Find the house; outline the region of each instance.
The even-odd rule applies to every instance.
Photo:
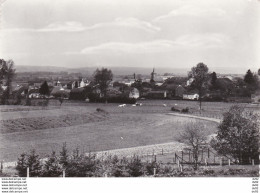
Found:
[[[159,91],[152,91],[148,92],[146,98],[155,99],[164,99],[168,97],[168,91],[161,90]]]
[[[195,93],[196,94],[183,94],[183,99],[186,100],[198,100],[199,98],[199,94]]]
[[[175,90],[175,96],[178,97],[183,97],[183,95],[186,91],[186,90],[183,86],[179,85],[178,85]]]
[[[130,92],[129,93],[129,98],[135,98],[136,99],[140,97],[140,94],[138,89],[136,88],[131,88]]]
[[[187,79],[186,86],[190,86],[195,79],[194,78],[190,78],[188,81]]]
[[[39,88],[33,86],[29,86],[28,90],[28,94],[29,98],[40,98]]]
[[[28,92],[28,86],[18,85],[16,87],[12,89],[12,95],[15,96],[25,96]]]

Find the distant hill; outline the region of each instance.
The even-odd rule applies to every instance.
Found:
[[[98,67],[83,67],[73,68],[69,67],[49,66],[20,66],[16,65],[16,71],[19,72],[37,72],[44,71],[49,72],[47,71],[56,72],[65,71],[69,73],[75,73],[79,72],[83,74],[90,75],[92,75],[94,72]],[[153,68],[137,67],[106,67],[110,69],[111,69],[114,75],[124,75],[139,74],[148,75],[152,72]],[[237,74],[244,75],[248,69],[241,68],[221,67],[210,68],[208,65],[210,72],[214,71],[218,74]],[[190,68],[169,68],[164,67],[160,68],[155,68],[155,73],[162,75],[165,73],[172,73],[177,76],[187,76],[188,71],[190,71]],[[252,68],[251,71],[256,72],[257,72],[257,68]]]
[[[66,67],[48,66],[16,66],[16,71],[19,72],[34,72],[47,71],[56,72],[65,71],[70,73],[75,72],[79,72],[83,74],[88,74],[90,75],[94,73],[94,71],[99,67],[91,67],[71,68]],[[132,67],[112,67],[108,69],[111,69],[114,75],[122,75],[139,74],[149,75],[152,71],[153,70],[152,68]],[[156,67],[155,72],[159,74],[169,73],[173,73],[176,75],[181,75],[186,76],[189,69],[181,69],[161,68],[157,68]]]

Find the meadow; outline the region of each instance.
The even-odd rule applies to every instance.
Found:
[[[203,108],[202,112],[198,114],[198,102],[188,101],[160,100],[140,100],[141,106],[126,105],[126,107],[118,107],[119,104],[106,104],[77,102],[65,101],[60,107],[58,102],[52,101],[48,107],[28,106],[0,106],[0,159],[6,161],[16,161],[20,154],[35,148],[41,157],[46,157],[52,150],[59,151],[65,141],[70,150],[74,149],[78,146],[82,152],[92,152],[134,147],[174,142],[176,137],[183,128],[185,123],[197,120],[193,118],[172,116],[167,113],[172,113],[171,108],[173,106],[180,109],[189,107],[191,114],[202,116],[220,118],[223,112],[227,110],[233,104],[229,103],[203,103]],[[206,124],[209,134],[215,133],[217,128],[217,123],[200,120],[200,124]],[[258,109],[250,104],[241,104],[251,109]],[[103,109],[98,113],[97,108]],[[178,146],[177,141],[174,145]]]

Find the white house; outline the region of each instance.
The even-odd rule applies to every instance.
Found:
[[[140,97],[140,94],[137,88],[133,88],[130,90],[129,97],[130,98],[135,98],[136,99]]]
[[[197,94],[183,94],[183,99],[188,100],[198,100],[199,98],[199,94],[195,93]]]

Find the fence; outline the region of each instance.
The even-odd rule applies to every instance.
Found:
[[[156,162],[160,164],[166,165],[170,165],[174,168],[176,168],[182,171],[184,167],[193,167],[195,162],[194,158],[194,154],[192,150],[186,147],[188,146],[183,146],[179,147],[179,150],[173,149],[174,145],[172,142],[167,144],[157,145],[158,146],[152,145],[143,147],[129,148],[108,151],[96,152],[89,152],[84,155],[95,154],[96,158],[102,161],[110,157],[110,158],[116,155],[119,158],[130,158],[134,156],[138,156],[143,162]],[[222,156],[217,154],[214,150],[209,147],[205,146],[199,150],[198,155],[198,159],[197,166],[223,166],[228,165],[228,166],[240,164],[235,160],[227,156]],[[0,172],[5,171],[11,168],[15,168],[17,162],[5,162],[1,161]],[[250,164],[254,166],[255,164],[259,163],[259,160],[250,159]],[[65,171],[63,171],[63,177],[65,177]],[[41,159],[42,162],[46,161],[46,159]],[[28,168],[27,173],[29,174]],[[156,173],[156,169],[154,172]]]

